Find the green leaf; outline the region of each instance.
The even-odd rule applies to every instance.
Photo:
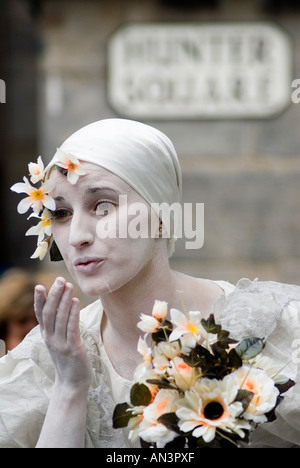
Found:
[[[208,319],[203,319],[202,318],[201,323],[204,328],[208,333],[215,334],[219,333],[222,329],[221,326],[216,324],[214,319],[214,315],[212,314],[211,313]]]
[[[146,385],[137,383],[132,386],[130,393],[130,400],[133,406],[147,406],[151,401],[151,393],[149,389]]]
[[[113,428],[115,429],[127,427],[129,421],[133,416],[131,412],[127,411],[130,407],[127,403],[117,404],[114,410],[113,417]]]
[[[242,340],[235,349],[236,352],[242,360],[248,360],[253,358],[257,355],[262,351],[264,347],[264,343],[263,339],[257,338],[247,338],[243,340]]]
[[[229,353],[228,354],[228,367],[230,367],[232,369],[237,369],[241,367],[243,363],[242,364],[242,360],[238,354],[235,349],[231,349]]]
[[[236,402],[241,402],[243,407],[243,412],[245,412],[249,405],[254,395],[254,393],[250,391],[241,389],[238,390],[235,400],[233,401]]]
[[[178,427],[178,423],[179,419],[176,414],[176,413],[172,412],[174,413],[166,413],[160,416],[157,420],[158,421],[164,425],[170,430],[180,433],[180,431]]]
[[[202,369],[209,365],[214,365],[216,361],[216,359],[207,349],[202,346],[197,344],[195,348],[192,349],[188,355],[182,355],[182,359],[190,366],[193,367],[201,367]]]
[[[282,384],[277,384],[275,385],[278,389],[280,393],[280,394],[284,393],[289,390],[289,389],[295,385],[295,382],[293,380],[289,379],[288,381]]]
[[[166,389],[178,390],[178,388],[170,384],[168,380],[166,379],[147,379],[146,382],[155,385],[157,385],[159,388]]]
[[[173,327],[171,322],[167,320],[165,320],[161,325],[157,332],[151,334],[152,338],[155,343],[158,343],[162,341],[166,341],[170,334],[171,334]]]

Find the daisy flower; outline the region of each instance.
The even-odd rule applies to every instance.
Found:
[[[279,390],[275,385],[273,379],[264,370],[253,367],[249,365],[244,365],[231,375],[238,379],[238,383],[242,389],[251,391],[254,395],[249,405],[243,415],[244,418],[248,420],[252,420],[256,423],[262,423],[267,421],[266,413],[272,410],[276,406],[277,398],[279,394]]]
[[[38,244],[41,243],[45,236],[46,236],[50,237],[52,233],[52,217],[50,211],[46,208],[45,208],[42,213],[40,217],[35,213],[31,214],[28,219],[32,217],[34,217],[40,219],[40,221],[37,225],[32,227],[27,231],[25,235],[27,236],[32,235],[38,235]]]
[[[66,170],[67,170],[67,179],[72,185],[76,184],[77,180],[78,180],[79,176],[83,175],[87,174],[86,173],[82,167],[77,157],[76,156],[65,153],[62,149],[58,148],[56,154],[58,158],[56,165]]]
[[[177,435],[174,431],[170,430],[163,424],[158,421],[158,418],[162,415],[167,413],[174,412],[176,408],[175,403],[178,398],[178,391],[162,389],[158,391],[153,402],[144,409],[143,414],[143,418],[139,426],[139,436],[145,441],[151,443],[157,443],[157,447],[160,448],[164,447],[167,443],[173,440]]]
[[[250,424],[246,421],[237,417],[244,411],[241,402],[234,402],[238,389],[231,375],[227,375],[223,380],[210,379],[204,378],[198,381],[192,389],[185,392],[184,398],[180,399],[176,404],[177,408],[176,413],[179,419],[179,428],[184,432],[188,432],[192,431],[192,435],[196,438],[202,437],[207,444],[214,439],[218,428],[227,432],[236,433],[243,439],[245,435],[243,431],[251,428]]]
[[[37,163],[29,163],[28,166],[29,172],[31,176],[30,179],[31,183],[35,184],[41,180],[43,179],[44,173],[44,165],[41,156],[39,156],[37,160]]]
[[[48,180],[45,182],[38,188],[32,186],[26,177],[23,177],[24,183],[17,183],[12,186],[11,190],[17,193],[27,193],[28,196],[19,202],[17,209],[18,213],[22,214],[28,211],[29,208],[31,207],[36,214],[40,213],[43,209],[45,207],[52,211],[55,210],[55,200],[47,194],[54,189],[54,181]]]

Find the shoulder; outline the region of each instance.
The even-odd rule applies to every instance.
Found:
[[[240,339],[245,337],[254,336],[265,338],[269,337],[276,329],[288,328],[290,332],[294,334],[295,327],[299,331],[300,297],[300,286],[270,281],[251,281],[247,279],[242,279],[237,284],[233,291],[217,305],[216,312],[218,319],[220,319],[224,328],[231,331],[233,338]]]

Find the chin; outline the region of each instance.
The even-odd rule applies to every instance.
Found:
[[[98,298],[105,295],[111,291],[108,285],[103,279],[95,278],[78,278],[77,276],[76,281],[79,287],[83,293],[84,294],[91,297],[94,297]]]

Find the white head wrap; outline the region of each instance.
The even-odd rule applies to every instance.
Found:
[[[108,119],[95,122],[82,128],[69,137],[60,147],[65,153],[76,156],[81,161],[92,163],[100,166],[121,178],[146,200],[150,205],[154,203],[171,205],[176,202],[181,202],[182,179],[181,171],[176,152],[172,143],[163,133],[148,125],[135,121],[123,119]],[[58,162],[59,158],[56,153],[46,169],[46,173]],[[169,255],[174,249],[174,239],[173,232],[170,232]]]

